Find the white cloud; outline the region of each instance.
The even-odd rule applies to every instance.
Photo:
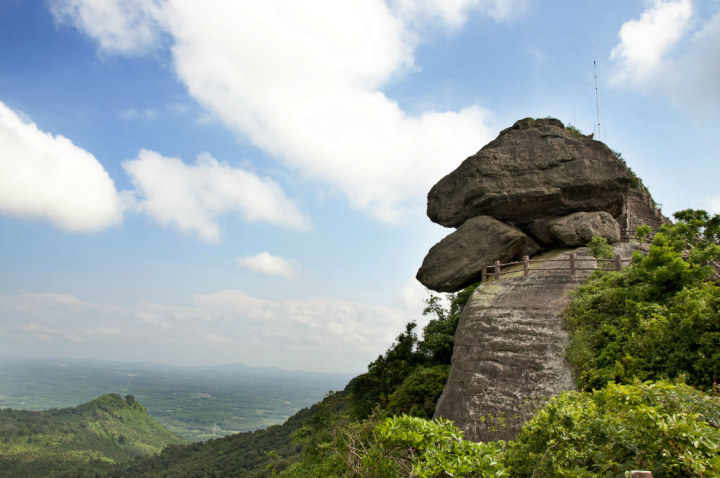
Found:
[[[458,28],[465,23],[470,12],[474,10],[492,18],[498,22],[510,20],[522,14],[526,7],[527,0],[391,0],[391,4],[402,19],[411,24],[441,20],[447,26],[451,28]]]
[[[253,341],[258,341],[283,351],[282,355],[302,360],[313,360],[319,365],[324,361],[335,361],[349,363],[361,356],[363,362],[384,350],[393,340],[397,332],[408,319],[408,314],[404,310],[355,302],[324,298],[276,301],[258,299],[238,290],[226,290],[195,297],[196,303],[215,318],[228,324],[244,324],[241,334],[227,330],[221,335],[242,340],[243,334],[251,335]],[[313,356],[302,358],[301,351],[313,351]]]
[[[108,360],[137,360],[194,365],[239,362],[255,365],[272,365],[286,368],[344,372],[361,370],[388,347],[406,322],[417,318],[416,311],[327,298],[313,298],[305,300],[271,300],[255,297],[242,290],[222,290],[214,293],[195,296],[191,306],[145,303],[129,306],[112,306],[88,302],[66,294],[38,294],[0,295],[0,315],[3,319],[3,333],[0,337],[0,348],[6,353],[30,353],[40,351],[44,354],[74,357],[96,357],[101,355]]]
[[[120,119],[127,120],[142,119],[149,120],[154,119],[157,115],[157,110],[150,108],[127,108],[129,109],[122,110],[119,114]]]
[[[158,22],[160,18],[159,11],[163,2],[156,0],[55,0],[50,3],[51,12],[59,23],[70,23],[97,41],[103,50],[112,53],[122,53],[128,55],[139,55],[156,48],[161,37],[162,30]]]
[[[639,20],[631,20],[623,24],[619,33],[620,43],[612,50],[611,59],[618,62],[619,68],[613,80],[618,83],[640,83],[645,81],[660,69],[663,61],[671,48],[680,40],[688,28],[692,13],[692,4],[690,0],[654,0],[651,7],[644,11]]]
[[[631,20],[622,25],[619,33],[620,43],[612,50],[611,59],[617,61],[618,68],[613,78],[613,82],[617,84],[637,84],[646,82],[663,67],[663,62],[670,51],[678,42],[688,30],[693,12],[692,0],[653,0],[650,7],[643,12],[639,20]]]
[[[33,123],[25,123],[4,104],[0,102],[0,201],[0,214],[29,218],[49,220],[58,227],[72,231],[89,231],[103,229],[118,223],[122,217],[122,204],[112,180],[103,167],[92,154],[76,146],[68,139],[60,135],[54,136],[41,130]]]
[[[259,273],[267,275],[285,277],[283,278],[291,279],[295,277],[300,269],[300,264],[296,261],[289,260],[276,256],[272,255],[267,252],[262,252],[254,256],[248,256],[237,259],[238,265]]]
[[[694,34],[688,43],[688,49],[673,62],[669,64],[666,79],[666,91],[670,98],[677,107],[692,115],[702,114],[713,118],[717,118],[717,110],[720,106],[720,92],[717,81],[720,76],[720,11],[712,17]]]
[[[137,207],[163,225],[170,224],[185,232],[194,233],[204,241],[217,242],[220,238],[219,218],[229,212],[238,212],[247,222],[264,221],[290,228],[305,230],[309,228],[309,221],[285,195],[281,187],[269,178],[262,178],[250,172],[219,162],[207,153],[200,154],[194,165],[187,165],[177,158],[170,158],[148,150],[141,150],[137,159],[124,161],[123,166],[136,189]]]
[[[695,12],[692,0],[654,0],[638,20],[630,20],[623,25],[620,31],[620,42],[613,50],[611,56],[615,68],[611,81],[615,86],[640,88],[659,91],[679,110],[694,118],[713,119],[720,104],[720,95],[716,79],[720,74],[720,10],[710,15],[705,12]]]
[[[712,214],[720,214],[720,196],[715,196],[713,197],[707,198],[701,201],[701,202],[705,204],[708,212]]]
[[[311,2],[280,0],[262,2],[223,0],[208,2],[170,0],[153,8],[154,21],[143,23],[164,29],[171,39],[175,70],[193,97],[217,118],[292,169],[343,192],[352,206],[393,223],[405,213],[423,210],[425,194],[432,184],[490,139],[487,112],[475,105],[453,112],[431,112],[410,116],[379,90],[387,82],[414,69],[412,52],[419,37],[411,24],[415,15],[407,2],[396,2],[394,10],[381,0],[318,0]],[[441,17],[447,26],[458,25],[472,9],[497,18],[507,18],[521,1],[459,1],[452,2],[426,1],[419,8],[417,15],[430,14]],[[107,32],[101,26],[108,22],[101,20],[92,29],[79,21],[74,21],[109,52],[123,51],[118,40],[107,46],[106,38],[118,30],[113,26],[124,22],[116,19]],[[127,52],[135,52],[131,42]]]

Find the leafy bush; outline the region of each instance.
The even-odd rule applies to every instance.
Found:
[[[359,455],[358,472],[356,476],[392,478],[397,477],[408,477],[429,478],[450,476],[455,477],[502,477],[509,476],[500,460],[501,451],[497,445],[478,443],[463,440],[463,433],[448,420],[431,421],[405,415],[388,418],[375,427],[373,437],[375,444]]]
[[[569,125],[565,126],[565,129],[574,133],[578,135],[579,136],[585,136],[578,128],[571,124],[567,124]]]
[[[643,224],[636,227],[636,237],[639,242],[643,243],[648,239],[649,235],[652,231],[651,227]]]
[[[606,238],[598,236],[593,236],[587,245],[594,257],[601,259],[610,259],[614,258],[614,254],[613,247],[608,243]]]
[[[517,440],[509,443],[504,461],[514,476],[624,476],[631,469],[652,470],[654,477],[720,476],[720,400],[683,384],[674,384],[661,381],[623,385],[609,384],[604,388],[591,393],[567,392],[552,399],[523,429]]]
[[[595,275],[579,289],[567,312],[568,325],[572,338],[568,354],[575,367],[578,386],[586,390],[601,388],[609,381],[631,383],[634,379],[653,380],[685,376],[688,383],[708,390],[720,376],[720,323],[718,319],[720,307],[720,284],[714,280],[714,262],[720,258],[718,215],[713,220],[703,212],[685,211],[680,213],[678,224],[664,226],[656,236],[646,257],[636,255],[630,267],[618,272],[607,272]]]
[[[395,415],[406,414],[417,417],[426,418],[432,418],[437,401],[442,392],[449,373],[450,365],[442,364],[429,367],[421,367],[414,370],[390,396],[385,411],[386,415]]]

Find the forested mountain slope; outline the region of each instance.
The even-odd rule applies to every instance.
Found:
[[[138,457],[159,453],[166,445],[187,443],[184,439],[174,435],[150,417],[143,406],[130,395],[123,398],[116,394],[110,394],[73,408],[55,409],[44,411],[31,411],[7,409],[0,410],[0,477],[21,477],[84,476],[85,471],[91,476],[111,463],[126,463]]]

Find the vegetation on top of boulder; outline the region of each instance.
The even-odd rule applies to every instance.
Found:
[[[565,129],[574,133],[578,135],[579,136],[585,137],[586,135],[579,130],[578,128],[571,124],[567,124],[565,127]]]

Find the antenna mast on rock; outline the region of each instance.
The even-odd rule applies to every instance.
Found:
[[[596,61],[593,61],[594,71],[595,88],[596,96],[597,123],[597,127],[598,139],[601,140],[602,138],[600,126],[599,100],[599,96],[597,78],[597,74]]]

